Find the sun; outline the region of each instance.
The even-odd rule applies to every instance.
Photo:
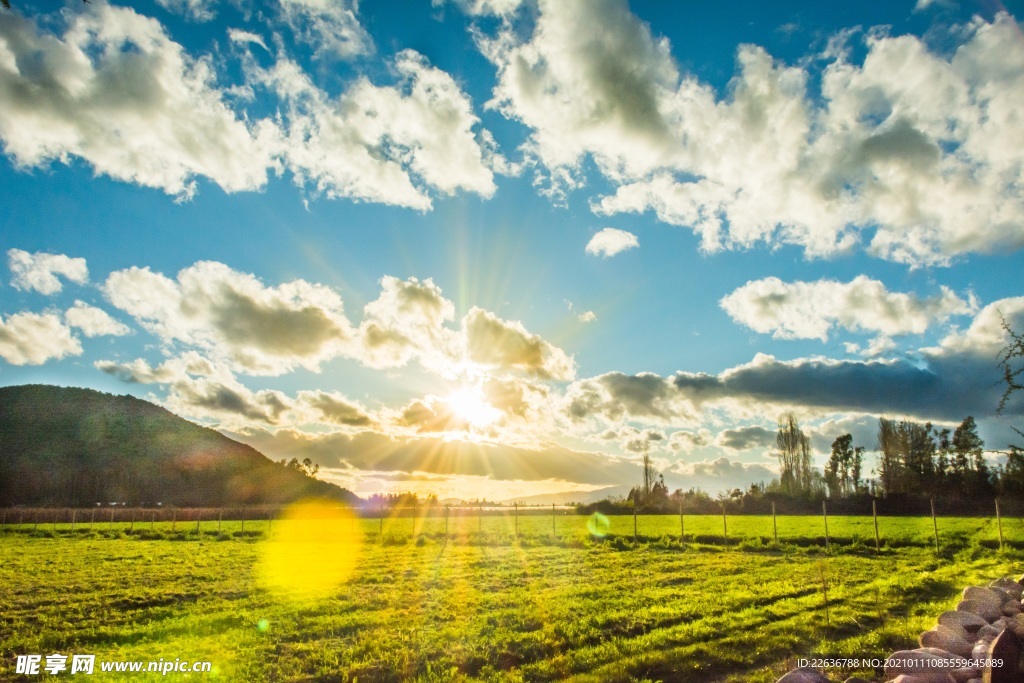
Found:
[[[501,415],[500,411],[488,403],[483,397],[479,387],[465,387],[450,394],[445,400],[455,415],[474,427],[484,427],[496,421]]]

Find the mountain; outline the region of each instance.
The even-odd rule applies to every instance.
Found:
[[[564,505],[572,503],[586,504],[609,498],[622,497],[627,496],[631,487],[627,486],[611,486],[587,492],[579,491],[561,492],[513,498],[501,502],[505,504],[517,503],[527,505]]]
[[[253,448],[177,416],[163,408],[131,396],[117,396],[88,389],[39,385],[0,387],[0,505],[91,505],[100,501],[187,506],[211,506],[285,503],[307,496],[327,497],[351,503],[358,500],[354,494],[333,484],[314,479],[298,469],[277,464]]]

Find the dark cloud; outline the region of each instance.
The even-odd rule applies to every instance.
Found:
[[[745,450],[758,447],[770,447],[776,444],[777,431],[758,426],[750,426],[733,429],[728,429],[720,433],[715,440],[716,445],[733,450]]]

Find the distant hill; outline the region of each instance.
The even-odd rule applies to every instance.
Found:
[[[564,505],[575,503],[588,504],[609,498],[624,497],[628,494],[631,487],[627,485],[607,487],[587,492],[581,491],[560,492],[548,494],[542,494],[508,499],[500,502],[507,504],[518,503],[528,505]]]
[[[117,396],[88,389],[37,385],[0,387],[0,505],[91,505],[97,502],[117,502],[187,506],[209,506],[282,503],[308,496],[326,497],[351,502],[358,500],[352,492],[275,463],[253,448],[177,416],[163,408],[131,396]]]

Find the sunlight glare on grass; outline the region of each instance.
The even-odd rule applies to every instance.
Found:
[[[257,574],[261,585],[276,595],[302,601],[324,598],[336,591],[353,573],[360,557],[362,545],[362,533],[354,512],[349,508],[334,501],[320,500],[306,500],[290,505],[274,523],[268,538],[261,545]]]

